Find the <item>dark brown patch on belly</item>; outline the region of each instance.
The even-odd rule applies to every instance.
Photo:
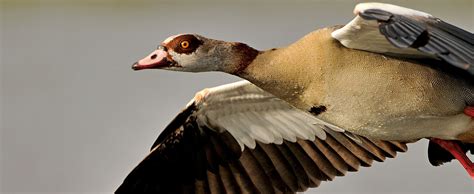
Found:
[[[310,108],[309,112],[313,114],[314,115],[318,115],[326,111],[328,109],[325,106],[321,105],[319,106],[314,106]]]

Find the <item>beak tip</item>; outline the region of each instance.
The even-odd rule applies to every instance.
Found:
[[[136,70],[134,71],[140,70],[140,68],[138,62],[136,62],[131,66],[132,70]]]

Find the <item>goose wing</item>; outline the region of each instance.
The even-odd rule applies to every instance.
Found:
[[[379,53],[398,55],[417,58],[435,58],[443,61],[446,63],[436,63],[436,65],[449,65],[454,66],[468,72],[471,76],[474,75],[474,34],[443,21],[429,14],[423,12],[394,5],[379,3],[361,3],[356,6],[354,10],[356,17],[350,22],[343,27],[333,32],[332,37],[338,40],[346,47],[356,49]]]
[[[115,193],[280,193],[293,193],[305,190],[310,187],[317,187],[321,181],[333,180],[337,176],[343,176],[348,171],[357,171],[360,166],[370,166],[373,161],[383,161],[388,157],[395,157],[397,152],[408,150],[404,143],[373,140],[351,134],[319,121],[255,86],[246,81],[235,83],[199,91],[182,112],[177,115],[164,130],[153,145],[150,154],[132,170]]]

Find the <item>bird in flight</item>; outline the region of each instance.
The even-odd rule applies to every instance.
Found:
[[[360,166],[370,166],[373,161],[381,161],[407,150],[405,143],[414,142],[422,138],[430,139],[428,154],[430,163],[436,166],[456,158],[466,170],[470,177],[474,179],[474,165],[466,155],[468,151],[474,152],[474,35],[424,12],[383,3],[360,3],[354,9],[355,18],[344,26],[333,26],[314,31],[288,46],[264,51],[257,50],[243,43],[216,40],[195,34],[179,34],[166,39],[148,56],[133,64],[133,70],[154,69],[193,72],[219,71],[235,75],[247,80],[200,91],[164,130],[152,146],[151,152],[127,177],[115,193],[291,193],[300,192],[353,170],[357,171]]]

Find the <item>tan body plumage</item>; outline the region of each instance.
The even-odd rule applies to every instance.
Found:
[[[474,121],[463,113],[465,106],[474,104],[474,84],[465,80],[435,69],[416,60],[410,60],[346,48],[329,35],[336,28],[325,28],[311,33],[287,47],[274,50],[266,51],[258,56],[239,76],[252,82],[263,89],[285,100],[300,109],[309,110],[314,106],[324,106],[328,109],[317,117],[360,135],[389,140],[411,140],[426,137],[436,137],[446,139],[455,139],[462,134],[474,129]]]

